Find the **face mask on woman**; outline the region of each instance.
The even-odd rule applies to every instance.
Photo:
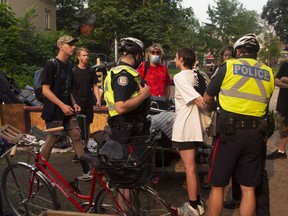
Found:
[[[159,63],[160,61],[160,56],[158,55],[151,55],[151,61],[154,63]]]

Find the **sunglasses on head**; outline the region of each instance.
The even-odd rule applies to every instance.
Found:
[[[161,51],[150,51],[151,54],[156,55],[161,55]]]

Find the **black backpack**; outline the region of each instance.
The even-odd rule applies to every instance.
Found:
[[[41,79],[42,81],[41,77],[43,69],[43,68],[38,69],[40,70],[35,71],[34,76],[34,90],[35,96],[37,99],[39,101],[43,103],[44,101],[44,96],[42,92],[42,86]],[[57,71],[54,77],[54,78],[58,75],[59,71],[59,66],[58,61],[54,58],[52,58],[47,61],[52,61],[56,66],[57,67]]]
[[[16,104],[21,103],[21,100],[20,102],[18,96],[21,92],[21,89],[17,86],[14,79],[8,76],[3,72],[0,71],[0,87],[1,85],[0,92],[0,104],[4,103],[7,104]]]
[[[206,73],[199,70],[193,70],[196,76],[195,75],[194,83],[194,87],[197,92],[202,96],[203,96],[209,83],[209,77],[205,74]]]

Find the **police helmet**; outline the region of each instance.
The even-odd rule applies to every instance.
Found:
[[[246,48],[253,51],[258,52],[260,48],[260,46],[255,34],[250,33],[243,36],[236,41],[233,47],[235,52],[237,48],[238,49],[242,47]]]
[[[135,38],[131,37],[126,37],[128,38],[124,38],[120,39],[120,40],[118,44],[118,50],[119,52],[123,52],[127,51],[132,54],[136,54],[144,52],[144,44],[139,40]]]

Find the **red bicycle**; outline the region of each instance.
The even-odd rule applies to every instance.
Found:
[[[11,208],[16,215],[38,215],[47,210],[60,210],[61,206],[57,198],[56,189],[63,193],[72,204],[81,212],[92,212],[119,215],[147,215],[151,216],[172,215],[177,215],[177,213],[150,185],[156,182],[150,176],[143,173],[143,168],[146,165],[148,156],[156,146],[155,134],[147,139],[147,147],[143,154],[141,160],[130,157],[124,161],[109,161],[101,159],[98,155],[85,155],[83,158],[89,161],[93,164],[93,177],[91,183],[90,192],[86,195],[82,194],[68,182],[55,170],[51,164],[42,157],[39,150],[39,146],[33,147],[33,152],[36,154],[33,165],[22,162],[11,164],[4,170],[1,183],[3,195]],[[132,177],[119,179],[112,181],[116,175],[125,173],[128,169],[127,173],[136,171],[141,177]],[[97,180],[102,187],[95,196],[95,188]],[[25,145],[31,146],[31,143],[24,142]],[[15,145],[19,145],[24,141],[20,141]]]

